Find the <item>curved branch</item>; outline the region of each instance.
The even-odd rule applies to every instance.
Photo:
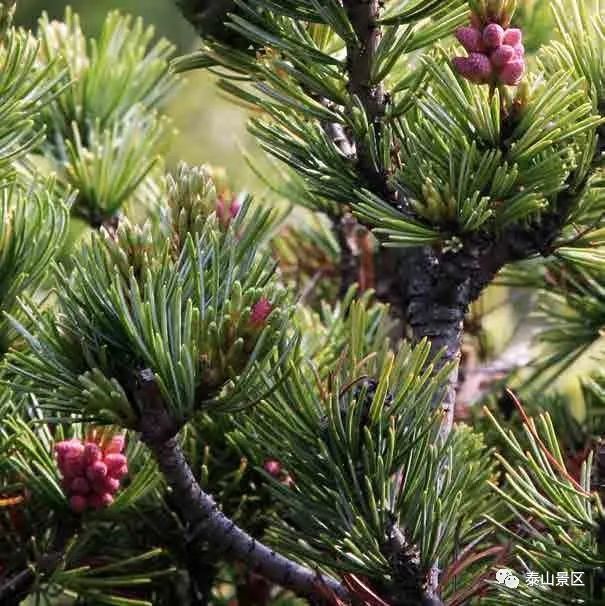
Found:
[[[167,412],[151,371],[146,370],[139,373],[136,397],[144,413],[140,426],[142,439],[151,450],[168,485],[172,490],[173,496],[194,534],[203,536],[213,550],[241,561],[272,582],[289,589],[300,595],[315,597],[325,596],[326,589],[343,598],[347,597],[348,593],[344,586],[337,580],[305,567],[283,556],[252,537],[225,515],[211,496],[203,491],[194,476],[175,435],[176,429]]]

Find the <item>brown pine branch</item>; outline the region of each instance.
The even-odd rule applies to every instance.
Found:
[[[147,369],[138,374],[135,396],[143,412],[140,429],[142,440],[151,450],[179,508],[194,536],[203,537],[216,555],[243,562],[252,570],[274,583],[289,589],[298,595],[321,598],[326,588],[338,596],[346,599],[348,593],[345,587],[337,580],[305,567],[283,556],[255,539],[238,526],[222,512],[212,497],[201,489],[190,468],[176,436],[178,429],[167,412],[151,371]]]

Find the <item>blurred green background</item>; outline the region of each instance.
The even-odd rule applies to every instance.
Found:
[[[176,133],[171,142],[169,161],[170,165],[182,160],[192,163],[208,163],[228,169],[229,180],[236,189],[254,189],[255,179],[243,160],[240,149],[253,150],[253,143],[246,131],[247,113],[223,98],[215,86],[214,78],[206,72],[190,72],[183,80],[183,84],[170,99],[167,110],[173,121]],[[192,27],[182,18],[174,0],[74,0],[70,2],[55,0],[18,0],[16,19],[17,24],[35,30],[38,18],[44,10],[51,18],[62,19],[66,5],[71,6],[80,16],[83,29],[88,36],[97,35],[109,10],[117,9],[123,13],[142,17],[145,23],[154,27],[157,37],[165,37],[177,47],[177,54],[187,53],[195,49],[199,41]]]

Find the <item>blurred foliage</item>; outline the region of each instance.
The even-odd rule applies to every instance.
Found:
[[[167,109],[178,132],[169,154],[169,163],[174,164],[181,160],[194,164],[211,161],[213,165],[225,167],[228,171],[232,185],[237,189],[252,189],[258,182],[240,153],[241,149],[254,150],[253,141],[246,131],[247,112],[243,109],[225,101],[215,87],[214,78],[205,72],[189,75],[177,95],[171,98]],[[154,0],[150,2],[142,2],[135,0],[98,0],[94,2],[75,0],[68,2],[57,0],[21,0],[18,4],[15,24],[35,29],[39,16],[45,11],[51,19],[63,19],[65,7],[69,5],[80,15],[83,30],[87,36],[95,36],[100,32],[103,21],[110,10],[117,9],[123,13],[142,17],[146,25],[152,25],[155,29],[157,38],[164,37],[176,45],[178,54],[190,51],[197,46],[198,40],[193,29],[175,8],[172,0]]]

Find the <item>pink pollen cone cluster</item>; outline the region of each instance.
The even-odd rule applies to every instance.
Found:
[[[272,311],[273,307],[269,300],[265,297],[262,297],[252,306],[250,318],[250,323],[255,327],[260,327],[264,325],[267,318]]]
[[[71,509],[77,513],[82,513],[88,509],[99,510],[112,504],[114,495],[120,489],[120,481],[128,472],[127,458],[122,453],[124,446],[124,436],[118,435],[113,437],[104,448],[96,442],[88,440],[84,441],[75,438],[57,443],[55,449],[59,469],[61,473],[64,490],[69,499]]]
[[[514,28],[505,29],[497,23],[490,23],[482,29],[478,27],[461,27],[456,32],[456,37],[469,54],[468,57],[457,57],[453,59],[454,68],[461,76],[477,84],[500,84],[515,86],[519,84],[525,71],[524,50],[521,30]]]

